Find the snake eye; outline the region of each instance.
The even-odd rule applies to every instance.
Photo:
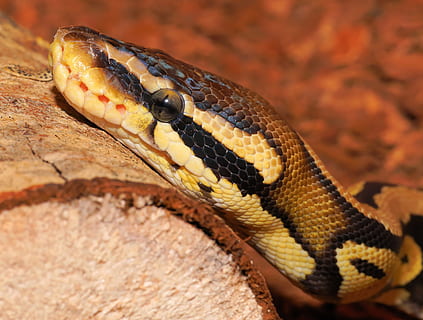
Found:
[[[164,122],[169,122],[173,120],[183,111],[184,105],[181,95],[174,90],[170,89],[159,89],[152,94],[151,112],[155,118],[159,121]]]

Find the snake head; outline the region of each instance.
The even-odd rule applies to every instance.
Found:
[[[222,177],[232,179],[243,189],[255,188],[258,183],[275,181],[281,173],[282,165],[272,135],[266,125],[272,121],[271,107],[258,95],[234,83],[180,61],[159,50],[145,48],[117,40],[86,27],[66,27],[58,29],[50,49],[49,59],[56,87],[74,108],[100,127],[104,129],[148,162],[167,178],[175,175],[175,167],[184,167],[190,180],[207,177],[214,183]],[[234,166],[233,162],[247,162]]]
[[[189,164],[199,175],[205,171],[198,167],[198,159],[194,159],[188,147],[183,148],[182,140],[171,127],[171,122],[176,122],[188,114],[192,115],[194,108],[192,97],[187,89],[178,85],[178,79],[186,78],[182,71],[171,65],[184,64],[157,50],[144,48],[113,39],[89,28],[79,26],[59,28],[50,47],[49,60],[56,86],[70,104],[78,111],[91,121],[107,131],[153,166],[160,173],[166,172],[165,176],[171,175],[172,166]]]
[[[157,67],[144,59],[159,54],[158,50],[147,49],[113,39],[86,27],[68,27],[59,29],[56,34],[50,50],[49,61],[52,68],[54,80],[58,89],[72,106],[92,121],[107,130],[114,128],[120,128],[122,132],[126,131],[124,135],[128,137],[135,136],[150,145],[156,145],[152,132],[157,122],[167,123],[182,116],[185,104],[184,99],[180,93],[174,89],[174,82],[157,75]]]

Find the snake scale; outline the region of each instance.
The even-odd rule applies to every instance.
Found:
[[[423,319],[423,278],[422,267],[423,225],[423,191],[399,186],[376,183],[361,183],[347,191],[335,179],[300,135],[278,116],[268,102],[255,93],[230,81],[175,59],[160,50],[148,49],[111,38],[86,27],[67,27],[58,29],[50,49],[49,59],[56,87],[73,107],[137,154],[165,178],[187,195],[206,202],[218,210],[226,220],[248,236],[249,242],[283,274],[304,291],[324,301],[336,303],[347,303],[366,300],[392,305]]]

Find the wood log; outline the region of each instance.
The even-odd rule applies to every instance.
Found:
[[[176,191],[137,157],[104,132],[94,126],[70,108],[51,83],[17,77],[6,72],[8,66],[14,64],[36,70],[47,68],[47,49],[44,41],[34,37],[4,16],[0,16],[0,69],[0,271],[0,313],[2,319],[279,319],[264,280],[242,248],[242,240],[217,217],[210,208],[190,200]]]

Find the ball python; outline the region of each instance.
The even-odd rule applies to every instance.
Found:
[[[423,318],[422,232],[417,231],[423,225],[423,191],[394,185],[375,183],[361,183],[346,191],[327,170],[314,152],[298,133],[279,117],[270,104],[259,95],[231,81],[178,60],[159,50],[146,48],[120,41],[86,27],[60,27],[50,47],[49,62],[57,89],[76,110],[130,149],[181,191],[189,196],[207,203],[218,210],[224,219],[248,236],[248,242],[285,276],[304,291],[324,301],[335,303],[347,303],[366,300],[392,305]]]

